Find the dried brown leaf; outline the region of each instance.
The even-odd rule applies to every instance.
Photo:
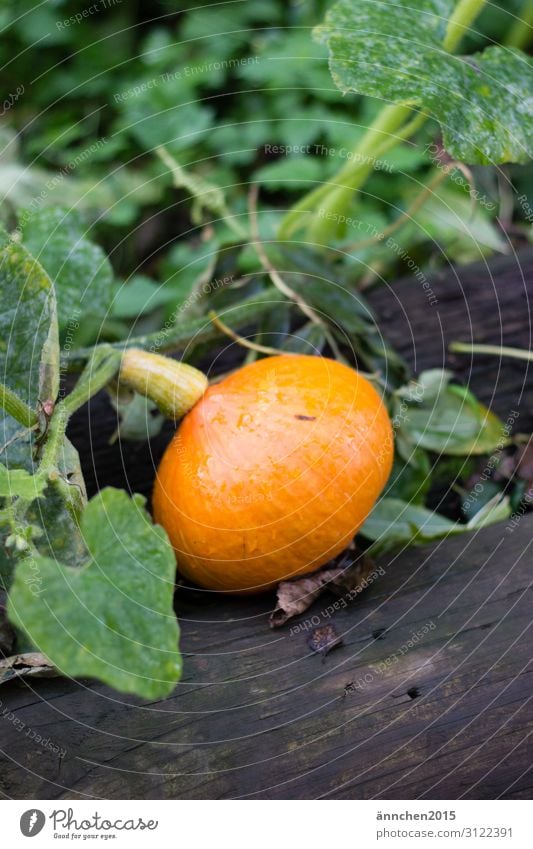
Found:
[[[365,554],[359,553],[352,547],[340,558],[329,563],[312,574],[289,581],[280,582],[277,589],[277,606],[270,617],[269,623],[272,628],[282,626],[290,619],[306,611],[321,594],[327,590],[340,594],[358,590],[367,576],[375,569],[375,565],[371,558]]]
[[[50,663],[50,662],[43,654],[36,652],[19,654],[0,660],[0,685],[15,678],[30,676],[43,677],[54,677],[60,674]]]

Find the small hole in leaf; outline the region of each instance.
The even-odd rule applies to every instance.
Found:
[[[372,637],[377,640],[379,639],[383,639],[384,635],[385,634],[387,629],[384,627],[376,629],[372,633]]]
[[[412,687],[408,689],[407,694],[411,699],[414,699],[420,696],[420,691],[418,687]]]

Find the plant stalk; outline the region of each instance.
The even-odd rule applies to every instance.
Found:
[[[443,43],[443,48],[449,52],[454,52],[463,36],[467,33],[471,25],[486,4],[487,0],[460,0],[449,20],[445,37]]]
[[[73,391],[56,405],[54,412],[51,418],[38,472],[39,475],[47,476],[57,465],[58,456],[62,446],[70,416],[108,383],[116,374],[119,368],[121,357],[120,353],[110,346],[106,345],[93,349],[93,354]]]
[[[383,109],[369,128],[354,151],[352,160],[343,166],[334,177],[306,195],[294,205],[282,221],[278,234],[280,239],[288,239],[297,228],[303,214],[315,211],[320,200],[331,193],[348,191],[350,199],[354,191],[363,183],[372,170],[376,155],[397,144],[397,138],[393,135],[400,127],[411,111],[410,107],[391,103]]]
[[[486,344],[474,344],[458,342],[452,342],[449,346],[449,350],[454,353],[459,353],[482,354],[493,355],[503,357],[508,357],[533,362],[533,352],[526,349],[522,349],[506,346],[502,346]]]
[[[130,348],[122,354],[119,381],[153,401],[164,416],[175,421],[180,419],[200,400],[208,386],[208,379],[204,373],[189,365],[158,354],[147,352],[141,349]]]
[[[278,231],[279,239],[289,239],[299,227],[304,216],[313,215],[308,234],[311,240],[326,242],[338,234],[343,224],[342,220],[355,192],[361,188],[372,170],[373,158],[396,145],[400,139],[409,138],[424,121],[426,116],[422,114],[417,116],[401,130],[402,126],[412,110],[408,105],[390,104],[383,108],[355,149],[353,157],[356,161],[348,163],[330,180],[308,193],[293,206],[285,216]],[[456,49],[462,37],[488,0],[460,0],[448,22],[443,48],[451,53]],[[384,134],[390,136],[387,143],[379,150],[379,138]],[[320,201],[320,217],[316,215]]]
[[[523,9],[521,10],[520,17],[517,17],[503,41],[504,46],[514,48],[525,50],[532,41],[533,31],[533,0],[526,0]]]
[[[0,384],[0,406],[11,416],[26,428],[31,428],[38,422],[37,414],[23,401],[5,385]]]

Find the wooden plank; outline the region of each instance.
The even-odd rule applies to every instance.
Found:
[[[307,648],[305,617],[279,631],[270,631],[266,622],[272,598],[220,601],[210,593],[181,591],[177,606],[183,633],[185,676],[172,698],[146,705],[90,682],[30,681],[2,688],[0,710],[10,709],[24,726],[19,732],[8,717],[0,721],[0,740],[5,756],[0,775],[0,788],[5,795],[19,797],[250,798],[436,798],[513,796],[531,784],[529,735],[532,728],[529,600],[533,517],[525,517],[512,533],[502,526],[388,558],[383,573],[362,596],[330,618],[325,612],[332,598],[319,601],[306,618],[314,623],[333,621],[344,643],[323,660]],[[51,741],[39,747],[34,742],[35,733]],[[66,750],[64,758],[50,750],[51,744]]]
[[[407,798],[517,798],[531,796],[531,640],[528,607],[533,517],[525,516],[514,530],[503,525],[420,549],[409,550],[385,559],[382,573],[364,594],[330,618],[327,611],[334,597],[326,597],[295,623],[273,632],[266,624],[273,598],[223,599],[202,591],[180,590],[176,599],[185,656],[185,677],[169,700],[146,704],[89,681],[29,680],[0,687],[0,793],[15,798]],[[521,276],[532,277],[533,251],[522,256],[469,267],[430,279],[438,303],[431,307],[419,281],[405,280],[371,295],[383,331],[415,369],[450,365],[503,417],[520,405],[519,430],[532,430],[533,399],[527,364],[446,356],[447,343],[454,338],[529,346],[530,314]],[[155,465],[168,439],[169,430],[149,445],[106,444],[116,422],[102,395],[77,417],[71,429],[91,490],[109,484],[149,493]],[[331,620],[344,643],[323,660],[308,649],[306,628]]]
[[[514,256],[505,256],[457,268],[450,268],[426,276],[435,302],[429,299],[422,280],[411,277],[374,289],[370,294],[370,300],[377,314],[379,327],[390,342],[416,373],[428,368],[448,367],[489,406],[505,419],[512,408],[521,412],[514,428],[529,434],[533,429],[533,386],[530,363],[496,357],[449,354],[448,346],[451,341],[506,345],[532,350],[533,304],[533,250],[528,250]]]

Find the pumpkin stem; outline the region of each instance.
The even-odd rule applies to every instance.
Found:
[[[159,354],[152,353],[139,349],[132,348],[125,351],[122,356],[119,380],[123,384],[152,400],[165,417],[175,420],[182,418],[202,397],[208,385],[208,380],[205,374],[194,367]]]

